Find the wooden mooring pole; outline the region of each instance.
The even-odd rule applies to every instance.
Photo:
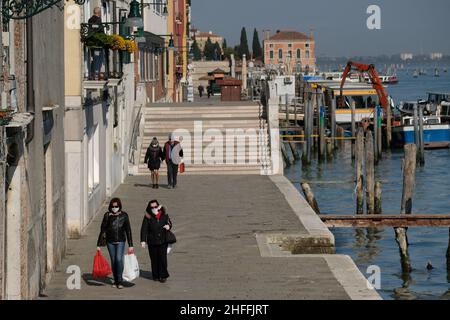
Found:
[[[387,149],[389,149],[391,148],[392,136],[392,115],[390,103],[388,104],[386,111],[386,145]]]
[[[320,210],[313,192],[312,191],[308,183],[301,183],[302,190],[305,196],[308,203],[317,214],[320,214]]]
[[[424,132],[423,113],[423,107],[424,106],[420,105],[418,110],[419,124],[419,150],[418,148],[419,156],[419,164],[422,166],[424,166],[425,162],[425,158],[424,153],[425,155],[424,148]]]
[[[375,192],[375,209],[374,213],[377,214],[382,214],[382,183],[379,181],[378,180],[375,184]]]
[[[364,133],[363,128],[359,128],[357,136],[356,147],[356,214],[360,215],[364,213],[364,203],[363,180],[364,182],[363,174],[364,152]]]
[[[352,138],[351,142],[351,149],[352,159],[355,159],[355,142],[354,138],[356,137],[356,122],[355,115],[356,109],[355,111],[356,106],[354,100],[351,105],[351,132],[353,140]]]
[[[284,141],[281,140],[280,142],[281,148],[282,156],[287,167],[291,166],[294,162],[293,160],[289,155],[286,149],[286,145]]]
[[[447,261],[447,269],[450,273],[450,227],[449,229],[449,238],[447,251],[446,255]]]
[[[330,118],[331,116],[331,137],[333,138],[337,137],[336,115],[336,98],[333,97],[331,103],[331,113]],[[332,146],[333,150],[336,150],[338,147],[338,143],[337,139],[333,139],[332,142]]]
[[[374,163],[377,164],[378,164],[378,159],[379,161],[378,154],[378,114],[377,107],[375,107],[374,112],[373,126],[374,144]]]
[[[376,122],[377,130],[377,141],[376,148],[377,156],[377,161],[380,161],[382,157],[382,144],[383,146],[382,139],[382,116],[381,107],[379,106],[376,107],[377,117],[377,124]]]
[[[325,141],[325,108],[320,102],[319,107],[319,149],[319,160],[324,160],[325,158],[325,150],[326,152],[325,146],[326,148]],[[318,100],[321,101],[321,100],[322,99]]]
[[[403,162],[403,187],[401,209],[400,215],[410,215],[412,212],[412,200],[415,184],[415,177],[417,158],[417,148],[415,144],[408,144],[404,146],[405,152],[405,158]],[[408,250],[407,228],[395,228],[396,240],[399,246],[402,269],[404,273],[408,273],[412,271]]]
[[[375,188],[374,165],[374,142],[373,138],[372,131],[368,130],[366,134],[365,152],[366,172],[366,194],[367,210],[367,214],[375,214]]]

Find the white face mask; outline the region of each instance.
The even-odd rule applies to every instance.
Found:
[[[112,208],[112,212],[114,213],[118,213],[119,212],[119,208]]]
[[[157,208],[152,209],[152,213],[156,215],[157,215],[161,208],[161,205]]]

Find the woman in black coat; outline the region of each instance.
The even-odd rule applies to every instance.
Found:
[[[157,200],[153,200],[149,202],[146,211],[147,213],[144,218],[141,229],[141,245],[144,249],[147,244],[151,261],[153,281],[165,282],[169,276],[167,269],[167,251],[168,247],[167,238],[167,231],[171,230],[172,226],[172,223],[164,208],[159,204]]]
[[[159,142],[155,136],[148,148],[146,153],[144,162],[148,165],[148,167],[151,172],[152,188],[159,188],[159,171],[161,163],[165,157],[162,149],[160,146]]]
[[[122,205],[120,199],[115,198],[110,201],[108,211],[104,215],[97,243],[97,250],[100,250],[100,246],[107,246],[110,255],[114,281],[112,286],[120,289],[124,288],[122,284],[123,280],[122,276],[124,268],[124,256],[125,242],[127,239],[129,248],[128,254],[132,254],[134,252],[133,248],[132,233],[129,218],[127,213],[122,211]]]

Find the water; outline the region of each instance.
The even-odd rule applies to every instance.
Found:
[[[407,280],[402,276],[399,252],[393,228],[377,229],[336,228],[331,230],[335,236],[337,253],[350,255],[364,275],[369,276],[366,272],[369,265],[378,265],[381,269],[381,288],[378,293],[385,299],[443,299],[450,300],[450,276],[446,268],[446,253],[449,242],[449,228],[409,228],[408,237],[410,244],[409,250],[413,271]],[[351,215],[355,213],[354,172],[350,154],[350,144],[347,143],[343,151],[339,152],[333,161],[322,163],[314,162],[306,169],[299,163],[285,170],[285,174],[292,182],[305,181],[310,182],[322,213]],[[450,162],[450,150],[430,150],[425,153],[426,165],[417,170],[415,194],[413,200],[413,213],[428,214],[450,214],[450,173],[448,169]],[[376,179],[382,181],[383,189],[383,214],[398,214],[400,210],[402,185],[401,161],[403,157],[403,150],[384,153],[384,158],[376,168]],[[389,87],[388,91],[396,101],[424,98],[426,91],[443,91],[450,92],[450,75],[443,73],[441,68],[441,77],[434,78],[434,66],[429,68],[427,76],[422,76],[417,79],[412,78],[412,72],[398,71],[400,83]],[[435,269],[429,271],[425,268],[429,260]],[[294,184],[300,189],[299,183]]]

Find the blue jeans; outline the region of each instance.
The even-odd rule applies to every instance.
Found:
[[[95,78],[93,77],[98,77],[100,73],[104,58],[104,50],[102,49],[92,48],[94,49],[90,49],[91,51],[92,60],[91,65],[91,70],[90,77]]]
[[[107,247],[110,255],[111,261],[111,266],[115,283],[120,284],[123,280],[122,276],[124,268],[124,256],[125,242],[120,242],[116,244],[111,243],[107,243]]]

